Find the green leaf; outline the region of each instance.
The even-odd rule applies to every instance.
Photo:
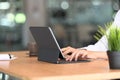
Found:
[[[117,26],[112,24],[112,22],[110,22],[104,25],[106,27],[98,26],[98,30],[96,34],[94,36],[95,39],[98,40],[104,35],[107,37],[108,43],[108,47],[110,51],[120,51],[120,27]]]

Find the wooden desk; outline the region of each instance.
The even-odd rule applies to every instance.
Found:
[[[29,53],[26,51],[19,51],[15,52],[9,52],[7,53],[13,54],[18,57],[17,58],[17,59],[9,61],[0,61],[0,71],[10,75],[12,75],[16,77],[21,78],[23,80],[100,80],[113,79],[120,78],[120,70],[110,70],[108,66],[108,61],[102,60],[96,60],[91,62],[83,63],[64,64],[55,64],[44,62],[42,62],[38,61],[36,57],[30,57],[25,53]]]

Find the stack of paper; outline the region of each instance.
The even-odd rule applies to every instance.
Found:
[[[0,54],[0,60],[10,60],[15,59],[14,55],[8,54]]]

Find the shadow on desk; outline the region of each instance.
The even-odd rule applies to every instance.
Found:
[[[120,79],[109,79],[112,80],[120,80]]]

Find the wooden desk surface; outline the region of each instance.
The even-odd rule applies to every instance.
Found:
[[[0,61],[0,71],[17,77],[22,79],[23,80],[102,80],[111,79],[120,78],[120,70],[110,70],[108,65],[108,61],[102,60],[95,60],[91,62],[81,63],[64,64],[55,64],[44,62],[39,61],[38,62],[37,57],[30,57],[25,53],[28,53],[28,51],[17,51],[15,52],[4,52],[7,53],[14,54],[17,58],[17,59],[9,61]]]

